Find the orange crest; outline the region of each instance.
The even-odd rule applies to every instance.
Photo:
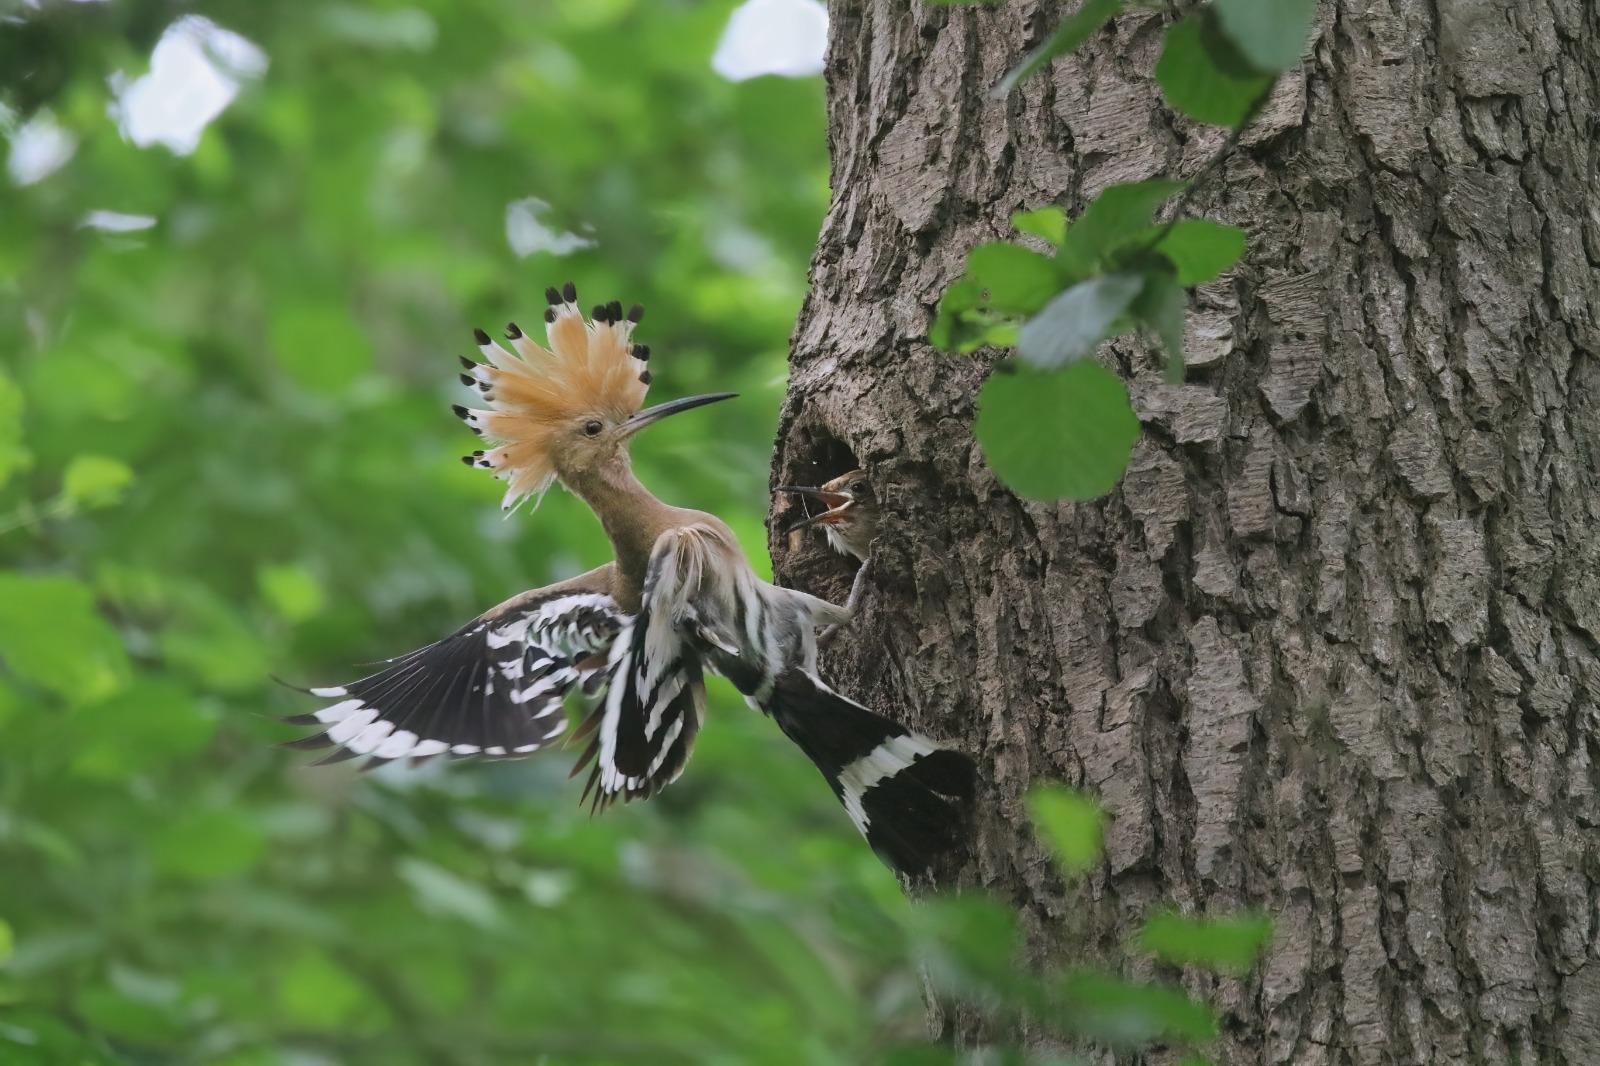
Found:
[[[649,348],[631,343],[631,334],[643,311],[637,305],[624,317],[619,301],[596,306],[587,321],[577,306],[575,286],[569,281],[559,293],[553,286],[545,292],[551,304],[546,313],[548,348],[535,343],[513,323],[506,331],[512,351],[494,342],[481,329],[475,334],[486,365],[462,359],[469,372],[461,374],[463,383],[480,390],[488,409],[454,408],[470,428],[496,446],[463,458],[464,463],[493,470],[497,478],[509,482],[502,508],[509,510],[526,498],[539,499],[557,476],[552,453],[556,441],[577,420],[594,415],[616,424],[642,408],[651,376],[645,366]]]

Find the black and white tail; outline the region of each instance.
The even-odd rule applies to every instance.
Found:
[[[903,728],[834,691],[806,670],[792,669],[778,677],[760,706],[820,770],[871,848],[895,870],[908,874],[920,873],[958,845],[964,833],[976,775],[971,758]]]

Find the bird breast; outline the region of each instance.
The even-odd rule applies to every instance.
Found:
[[[839,553],[863,561],[867,558],[873,533],[865,522],[857,521],[827,525],[823,526],[824,535],[830,547]]]

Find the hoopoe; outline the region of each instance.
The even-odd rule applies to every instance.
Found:
[[[866,473],[857,468],[818,487],[778,486],[778,491],[819,500],[825,510],[788,525],[786,532],[792,533],[810,527],[821,529],[829,546],[841,554],[853,557],[860,562],[845,607],[852,617],[857,609],[866,584],[870,546],[877,533],[879,518],[879,507]],[[834,623],[821,634],[818,642],[825,643],[839,631],[840,623]]]
[[[331,703],[292,721],[320,729],[290,746],[338,748],[324,762],[367,756],[370,764],[443,755],[496,759],[526,756],[554,741],[564,731],[563,698],[572,689],[603,693],[573,736],[590,740],[572,773],[592,767],[582,799],[598,810],[616,801],[648,798],[680,776],[705,712],[702,671],[721,673],[813,761],[872,848],[897,871],[916,874],[958,842],[976,771],[969,757],[912,732],[833,691],[817,676],[815,626],[847,620],[847,609],[758,579],[726,524],[714,515],[664,504],[632,472],[628,446],[635,433],[665,417],[732,397],[731,392],[694,396],[642,409],[650,379],[647,347],[631,342],[642,308],[623,314],[620,302],[597,306],[585,322],[570,281],[563,290],[547,289],[547,348],[508,325],[508,349],[475,332],[484,363],[464,359],[463,381],[479,392],[486,408],[454,410],[489,446],[463,458],[508,483],[502,508],[537,499],[556,481],[585,501],[599,517],[616,559],[579,576],[513,596],[434,644],[389,661],[375,674],[345,685],[308,690]]]
[[[813,526],[821,528],[830,547],[841,554],[849,555],[862,562],[867,560],[871,543],[877,532],[879,512],[878,505],[865,471],[856,469],[831,480],[819,487],[779,486],[778,491],[818,499],[823,505],[825,510],[789,525],[789,532]]]

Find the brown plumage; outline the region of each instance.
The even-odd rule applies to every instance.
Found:
[[[446,755],[498,758],[524,756],[553,740],[563,730],[562,697],[573,688],[606,693],[579,731],[591,740],[577,767],[591,766],[588,787],[596,806],[653,795],[681,773],[704,715],[703,670],[721,672],[813,760],[871,845],[899,870],[917,870],[958,841],[963,800],[971,793],[973,763],[831,691],[816,674],[816,626],[847,620],[848,610],[757,578],[729,527],[713,514],[664,504],[633,473],[627,447],[636,432],[664,417],[732,396],[728,392],[691,397],[641,410],[650,376],[642,369],[649,350],[630,341],[639,310],[623,315],[620,303],[599,306],[585,322],[570,282],[563,291],[549,290],[548,347],[537,345],[514,325],[506,332],[513,352],[476,333],[486,364],[470,364],[465,380],[487,400],[487,409],[454,409],[491,446],[464,458],[508,483],[503,508],[540,495],[556,480],[592,507],[614,549],[616,561],[569,580],[515,596],[439,642],[394,660],[361,682],[311,691],[336,703],[296,720],[323,730],[296,745],[337,747],[332,759],[366,756],[378,761]]]
[[[827,543],[836,551],[860,561],[844,608],[854,617],[868,581],[870,547],[878,532],[881,511],[865,470],[855,469],[831,480],[819,487],[779,486],[778,491],[820,501],[825,510],[792,523],[786,531],[792,533],[809,528],[821,529]],[[818,637],[818,644],[825,647],[840,631],[843,623],[835,623],[826,628]]]
[[[597,306],[587,321],[576,305],[576,290],[569,282],[565,294],[547,289],[551,306],[547,316],[548,347],[539,345],[513,324],[508,331],[510,350],[492,341],[483,330],[475,334],[486,364],[471,364],[463,380],[477,385],[489,408],[481,409],[457,408],[457,413],[476,432],[497,445],[473,456],[475,465],[490,469],[509,484],[501,507],[509,510],[526,498],[539,498],[557,476],[556,457],[573,446],[590,418],[613,427],[621,424],[642,408],[649,382],[645,358],[639,358],[630,337],[642,311],[623,319],[619,303]]]
[[[879,513],[878,505],[866,472],[857,468],[831,480],[819,487],[779,486],[778,491],[818,500],[824,507],[823,511],[791,524],[787,531],[792,532],[811,527],[821,528],[828,544],[837,551],[863,562],[868,558],[870,546],[877,533]]]

